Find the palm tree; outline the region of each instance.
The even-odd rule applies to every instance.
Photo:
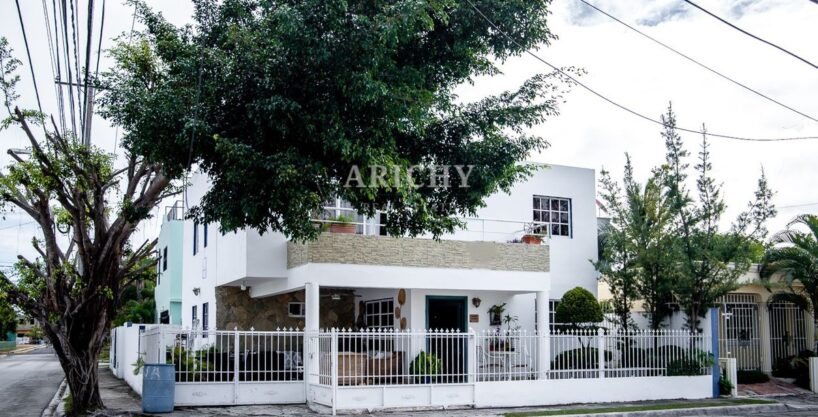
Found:
[[[800,306],[808,307],[807,299],[811,305],[814,322],[818,324],[818,309],[814,308],[818,303],[818,215],[803,214],[798,216],[787,225],[787,229],[777,233],[771,238],[771,242],[774,246],[768,249],[763,258],[760,274],[763,281],[769,285],[772,276],[780,276],[781,283],[789,287],[792,295],[786,298]],[[805,227],[808,231],[801,230],[795,226]],[[794,286],[796,282],[801,284],[800,288]],[[801,302],[797,302],[794,298],[801,298]]]

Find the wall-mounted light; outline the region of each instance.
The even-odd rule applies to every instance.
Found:
[[[193,291],[194,295],[198,296],[199,295],[201,290],[200,289],[199,287],[194,287],[192,291]]]
[[[474,306],[476,308],[480,306],[482,301],[480,298],[476,297],[475,297],[473,298],[472,299],[472,303]]]

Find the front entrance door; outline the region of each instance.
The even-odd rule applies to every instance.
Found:
[[[433,334],[429,336],[427,342],[428,352],[434,354],[440,361],[441,367],[439,375],[434,378],[438,383],[452,383],[465,382],[467,374],[467,363],[466,359],[468,337],[466,332],[467,328],[467,297],[427,296],[427,327]]]
[[[799,354],[803,350],[807,349],[806,330],[804,316],[804,311],[794,304],[789,302],[776,302],[769,305],[770,329],[770,342],[772,365],[774,371],[778,370],[780,361]]]

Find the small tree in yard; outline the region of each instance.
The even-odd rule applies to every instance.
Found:
[[[634,299],[642,299],[645,313],[652,329],[658,329],[662,321],[669,313],[668,303],[672,300],[672,292],[675,275],[674,270],[673,241],[670,231],[671,216],[667,201],[662,192],[660,178],[654,174],[643,187],[634,180],[630,157],[626,155],[627,159],[624,172],[623,191],[606,170],[602,170],[601,187],[601,197],[612,216],[601,257],[594,265],[601,274],[601,280],[607,283],[613,295],[613,305],[618,325],[627,330],[630,325],[630,309]]]
[[[0,204],[4,210],[13,208],[28,215],[40,226],[41,236],[31,240],[38,257],[33,260],[18,254],[16,282],[0,273],[0,293],[39,322],[45,335],[53,346],[65,375],[73,401],[72,414],[80,414],[102,406],[98,385],[98,360],[103,343],[118,308],[123,289],[142,276],[142,271],[155,268],[155,262],[149,258],[156,241],[146,241],[132,247],[130,241],[137,226],[163,198],[175,192],[161,165],[129,152],[124,166],[115,169],[113,156],[93,147],[84,146],[68,132],[60,132],[53,120],[48,125],[43,114],[13,107],[17,97],[15,87],[19,78],[15,73],[20,62],[13,58],[4,37],[0,42],[0,82],[8,115],[2,128],[18,127],[28,140],[30,158],[9,151],[14,162],[0,174]]]
[[[595,296],[587,290],[581,287],[577,287],[566,292],[557,306],[555,314],[555,321],[559,324],[563,324],[572,329],[595,328],[597,323],[601,322],[604,318],[601,307]]]
[[[666,145],[666,163],[661,170],[665,192],[672,212],[677,277],[674,292],[687,317],[687,324],[691,332],[698,332],[700,321],[710,307],[714,307],[718,299],[736,288],[738,278],[748,270],[755,255],[754,250],[758,239],[766,235],[765,221],[777,213],[771,201],[772,194],[762,170],[754,200],[750,203],[747,211],[741,214],[729,232],[720,231],[719,226],[726,207],[721,196],[721,188],[711,176],[712,168],[707,138],[704,134],[698,163],[694,166],[698,176],[696,181],[697,199],[692,198],[686,186],[689,153],[684,148],[681,138],[676,131],[675,115],[669,107],[667,115],[662,117],[665,127],[662,134]]]

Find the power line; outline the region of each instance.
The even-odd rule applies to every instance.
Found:
[[[69,107],[70,111],[72,132],[76,135],[76,114],[74,105],[73,90],[72,80],[73,81],[70,57],[70,52],[68,37],[68,28],[67,17],[68,13],[66,9],[67,5],[66,0],[61,0],[62,24],[65,58],[65,67],[67,72],[68,78]]]
[[[553,69],[594,95],[610,104],[635,116],[642,119],[661,126],[666,126],[663,122],[642,114],[616,102],[591,88],[560,68],[550,63],[531,51],[526,49],[525,53]],[[811,140],[818,139],[818,136],[787,137],[779,138],[750,138],[738,136],[706,132],[699,130],[686,128],[677,126],[675,130],[691,133],[699,134],[726,139],[753,142],[775,142],[788,141]],[[510,41],[522,49],[526,48],[525,47],[500,28],[474,4],[472,0],[466,0],[477,13],[492,27]]]
[[[725,24],[742,33],[779,50],[811,66],[816,69],[818,69],[817,65],[794,53],[786,49],[753,34],[731,23],[693,2],[689,0],[684,0],[685,2],[707,14]]]
[[[742,83],[737,81],[706,65],[677,50],[645,33],[623,21],[592,4],[585,0],[578,0],[589,7],[632,30],[646,38],[675,53],[703,68],[736,85],[737,85],[757,95],[782,107],[796,113],[818,123],[818,119],[804,113],[778,101]]]
[[[23,36],[26,52],[28,59],[32,79],[34,86],[36,99],[40,113],[43,113],[40,98],[36,81],[35,73],[31,56],[24,23],[20,7],[19,0],[15,0],[17,10],[20,24]]]
[[[806,203],[789,205],[781,206],[776,207],[780,209],[789,208],[805,207],[812,206],[818,206],[818,202],[815,202],[811,203]]]
[[[101,49],[105,19],[106,2],[107,1],[103,0],[102,4],[101,17],[100,29],[99,36],[99,42],[98,46],[96,67],[95,74],[95,78],[98,78],[99,74],[99,69],[101,54]]]

